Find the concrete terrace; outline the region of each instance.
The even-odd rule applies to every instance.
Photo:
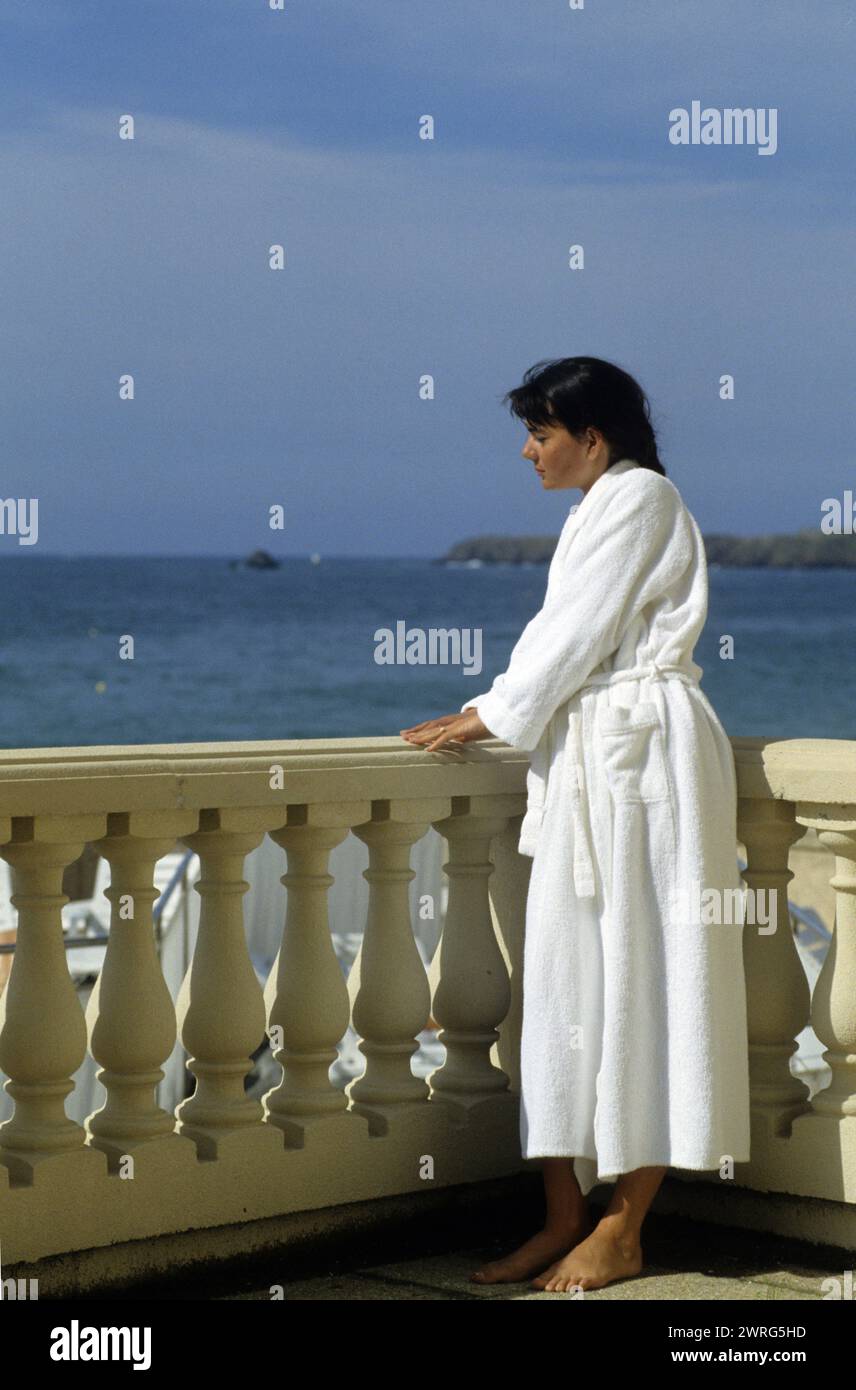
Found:
[[[541,1217],[540,1181],[535,1172],[426,1199],[422,1211],[408,1200],[384,1199],[374,1211],[370,1230],[363,1226],[357,1238],[344,1224],[308,1246],[294,1240],[294,1230],[282,1229],[283,1245],[248,1260],[208,1261],[154,1280],[92,1291],[91,1298],[116,1300],[271,1301],[275,1295],[285,1301],[435,1301],[564,1299],[570,1295],[534,1290],[526,1284],[484,1286],[471,1284],[468,1274],[486,1260],[507,1252],[535,1230]],[[836,1296],[853,1299],[853,1259],[840,1249],[692,1219],[656,1207],[679,1203],[678,1184],[668,1178],[646,1225],[643,1243],[647,1264],[642,1276],[585,1293],[586,1300],[652,1302],[675,1301],[826,1301]],[[596,1218],[604,1208],[593,1201],[591,1210]]]

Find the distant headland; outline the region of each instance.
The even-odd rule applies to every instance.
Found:
[[[856,568],[856,536],[845,534],[827,534],[808,528],[794,534],[741,537],[722,534],[711,534],[703,536],[708,563],[725,567],[826,568]],[[558,536],[522,536],[484,535],[459,541],[434,563],[444,564],[479,563],[546,564],[551,560]]]

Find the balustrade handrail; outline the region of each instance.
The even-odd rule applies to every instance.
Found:
[[[325,780],[336,778],[336,796],[350,773],[355,796],[409,795],[400,782],[405,771],[414,796],[429,794],[434,787],[467,795],[482,790],[522,790],[530,756],[493,738],[431,755],[393,736],[355,738],[133,745],[0,750],[0,816],[60,815],[89,810],[105,813],[173,806],[197,809],[229,805],[270,805],[323,799]],[[856,740],[731,737],[740,796],[794,800],[851,807],[856,803]],[[279,765],[288,784],[279,790],[269,785],[271,765]],[[124,786],[124,796],[117,805],[117,786]]]

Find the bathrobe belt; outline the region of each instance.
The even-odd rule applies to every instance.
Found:
[[[570,752],[570,784],[572,800],[574,831],[574,885],[577,897],[595,897],[594,869],[587,825],[583,804],[586,793],[581,730],[581,711],[577,708],[569,711],[566,758]],[[580,690],[601,686],[610,686],[623,681],[677,679],[686,684],[697,684],[701,668],[694,666],[690,668],[674,663],[659,663],[652,661],[648,664],[593,676],[581,686]]]

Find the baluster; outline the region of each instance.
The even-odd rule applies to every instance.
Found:
[[[810,990],[793,938],[788,907],[788,884],[794,875],[788,866],[789,848],[803,833],[795,818],[793,803],[776,800],[740,798],[738,805],[738,833],[747,851],[747,867],[741,875],[752,892],[776,890],[776,931],[764,935],[746,918],[743,935],[744,961],[746,973],[751,1102],[753,1110],[767,1114],[773,1134],[788,1134],[793,1119],[807,1109],[808,1088],[790,1072],[789,1060],[797,1049],[796,1039],[809,1020]]]
[[[450,798],[422,798],[409,801],[380,801],[373,803],[371,820],[354,827],[354,833],[369,847],[369,867],[363,873],[370,886],[368,912],[361,952],[349,976],[348,990],[353,1003],[353,1021],[366,1062],[365,1071],[346,1087],[354,1112],[367,1117],[371,1134],[387,1133],[390,1106],[428,1101],[427,1081],[412,1074],[411,1057],[418,1049],[417,1035],[426,1027],[430,1012],[430,992],[426,971],[414,937],[408,887],[415,873],[410,867],[410,847],[425,834],[432,820],[449,812]]]
[[[347,987],[333,944],[328,916],[327,891],[334,880],[328,871],[329,852],[345,838],[352,823],[370,814],[370,802],[353,802],[289,807],[288,824],[270,835],[288,854],[288,870],[280,879],[288,890],[285,924],[276,969],[272,971],[265,991],[273,1052],[283,1069],[282,1081],[263,1098],[266,1120],[283,1132],[287,1147],[303,1147],[307,1128],[322,1120],[344,1117],[348,1104],[344,1092],[332,1084],[328,1073],[337,1056],[337,1046],[348,1028],[350,1011]]]
[[[178,838],[197,824],[198,812],[187,811],[115,813],[108,816],[107,835],[95,845],[111,866],[111,882],[106,894],[111,904],[111,927],[103,966],[85,1011],[92,1055],[101,1067],[98,1076],[108,1094],[104,1105],[86,1120],[91,1145],[106,1152],[112,1170],[126,1154],[146,1147],[150,1152],[167,1143],[172,1155],[187,1142],[175,1134],[175,1117],[157,1105],[154,1090],[163,1076],[162,1066],[172,1051],[176,1037],[175,1011],[156,953],[151,908],[158,894],[153,882],[156,861],[174,849]]]
[[[519,811],[519,797],[510,795],[454,797],[453,815],[433,825],[447,840],[450,857],[444,866],[449,880],[448,907],[441,940],[430,971],[434,987],[432,1013],[441,1026],[439,1038],[446,1048],[445,1062],[430,1075],[432,1097],[466,1110],[509,1087],[509,1076],[491,1060],[492,1049],[499,1036],[498,1026],[509,1011],[511,996],[508,970],[493,927],[488,883],[494,867],[490,856],[492,839],[502,833],[510,817]]]
[[[251,1068],[251,1055],[265,1036],[265,998],[247,949],[242,899],[249,886],[242,876],[245,858],[261,841],[265,832],[281,824],[283,810],[235,808],[201,812],[199,832],[183,836],[184,842],[200,856],[201,874],[195,886],[202,900],[195,953],[180,990],[177,1007],[182,1041],[191,1058],[186,1065],[198,1080],[194,1094],[178,1107],[178,1131],[195,1141],[201,1158],[215,1159],[233,1142],[245,1147],[281,1150],[282,1140],[264,1123],[262,1103],[246,1094],[243,1081]]]
[[[846,808],[799,805],[798,810],[799,824],[817,828],[819,841],[835,855],[835,870],[830,882],[836,894],[835,918],[831,941],[813,991],[811,1017],[812,1028],[825,1047],[824,1058],[832,1070],[831,1084],[813,1096],[812,1115],[830,1116],[839,1121],[846,1117],[856,1130],[856,1036],[856,819],[850,806],[840,819],[835,813]]]
[[[105,817],[96,815],[40,816],[13,821],[13,838],[0,849],[13,871],[12,903],[18,912],[17,942],[8,983],[0,1001],[0,1065],[9,1077],[5,1088],[15,1101],[14,1115],[0,1127],[0,1158],[15,1180],[31,1184],[38,1168],[52,1160],[62,1160],[67,1172],[77,1166],[99,1167],[99,1160],[84,1149],[85,1131],[65,1115],[65,1100],[73,1088],[72,1077],[86,1056],[86,1030],[83,1013],[68,968],[63,937],[61,907],[69,900],[62,890],[63,870],[81,854],[85,842],[104,831]]]

